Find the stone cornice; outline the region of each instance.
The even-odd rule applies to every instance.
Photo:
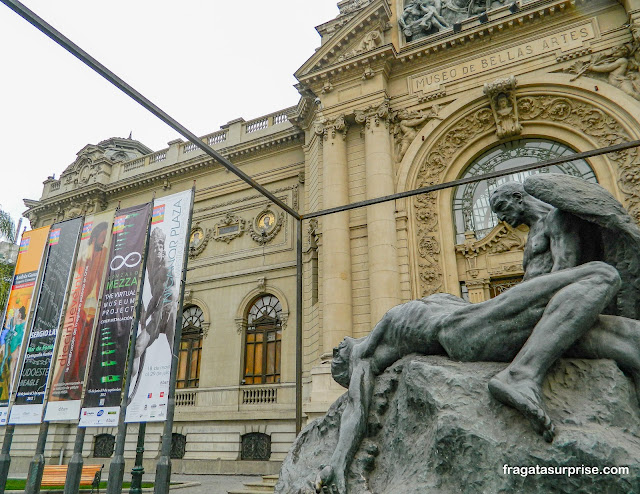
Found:
[[[386,0],[379,0],[370,4],[355,15],[331,37],[331,39],[321,46],[315,54],[295,73],[295,77],[302,82],[310,73],[318,71],[324,66],[334,63],[347,47],[349,42],[354,40],[358,36],[375,27],[380,25],[381,20],[386,23],[390,20],[392,13]]]

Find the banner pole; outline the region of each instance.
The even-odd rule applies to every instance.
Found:
[[[138,437],[136,449],[136,454],[134,467],[132,469],[131,474],[132,478],[130,487],[129,494],[142,494],[142,477],[145,472],[143,465],[144,444],[147,422],[140,422],[139,424]]]
[[[185,244],[182,267],[180,293],[179,303],[175,326],[174,342],[173,347],[167,410],[167,417],[164,426],[161,449],[161,454],[156,465],[156,472],[155,479],[154,494],[168,494],[169,490],[171,474],[171,462],[170,455],[174,414],[175,410],[175,391],[177,376],[177,369],[179,349],[182,333],[183,303],[186,281],[187,266],[189,251],[189,241],[191,233],[191,228],[195,197],[195,181],[194,179],[189,217],[187,224]]]
[[[296,390],[295,394],[296,404],[296,435],[299,434],[302,428],[302,347],[303,343],[302,339],[303,335],[302,326],[302,234],[302,219],[296,219],[297,230],[296,249],[296,373],[295,377],[296,381]]]
[[[74,450],[68,465],[67,474],[65,483],[64,494],[78,494],[81,479],[81,475],[83,464],[83,459],[82,455],[85,436],[86,432],[86,428],[82,427],[78,427],[74,444]]]
[[[135,347],[137,336],[137,329],[140,313],[141,302],[145,278],[146,267],[147,263],[152,216],[153,204],[149,213],[141,275],[136,304],[135,315],[132,325],[129,342],[129,350],[126,371],[126,378],[124,388],[121,399],[120,410],[114,455],[109,468],[109,474],[107,482],[107,494],[121,494],[125,467],[124,451],[127,425],[125,422],[126,408],[131,380],[131,374],[135,353]]]
[[[10,452],[15,426],[13,425],[7,425],[5,431],[0,459],[0,494],[4,494],[10,466],[11,462]]]
[[[25,494],[38,494],[40,491],[40,485],[42,478],[45,464],[44,451],[46,444],[49,428],[49,422],[41,420],[38,439],[34,456],[30,463],[25,489]],[[57,345],[59,345],[59,337],[60,328],[71,289],[72,281],[72,274],[82,231],[82,228],[79,228],[77,235],[73,256],[69,268],[69,272],[67,276],[67,284],[65,294],[60,309],[60,314],[58,318],[54,348],[52,348],[52,360],[56,353]],[[43,413],[46,408],[48,401],[46,392],[52,379],[51,364],[50,362],[43,400]],[[85,223],[83,217],[82,223]],[[26,355],[26,346],[25,348],[25,357]]]
[[[5,431],[2,448],[0,455],[0,494],[4,494],[6,483],[11,462],[10,452],[15,426],[13,425],[7,425]],[[7,294],[7,298],[3,312],[2,327],[0,327],[0,331],[3,330],[6,321],[6,317],[11,291],[11,286]],[[15,278],[18,264],[16,259],[13,275],[11,279],[13,285]],[[3,386],[8,384],[9,396],[9,403],[11,398],[11,382],[7,383],[2,383]],[[22,239],[20,239],[18,245],[20,245]],[[10,382],[13,376],[9,376]]]

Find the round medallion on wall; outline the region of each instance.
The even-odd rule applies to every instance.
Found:
[[[257,230],[262,232],[269,233],[275,228],[276,221],[275,214],[269,210],[259,215],[256,222],[257,226]]]
[[[270,241],[275,237],[282,227],[283,221],[283,213],[277,216],[275,212],[269,208],[266,208],[259,213],[254,219],[249,229],[252,239],[262,245]]]
[[[189,239],[189,256],[192,258],[198,255],[203,251],[206,246],[208,238],[206,233],[201,227],[197,226],[194,228],[192,228],[191,233]]]

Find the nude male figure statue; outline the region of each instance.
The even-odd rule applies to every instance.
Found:
[[[489,381],[489,390],[498,400],[519,410],[548,442],[554,439],[554,426],[544,409],[541,397],[541,384],[550,366],[562,355],[580,358],[611,358],[634,379],[637,395],[640,396],[640,321],[630,318],[601,314],[614,300],[620,288],[620,274],[614,266],[598,261],[581,262],[593,254],[580,251],[586,239],[579,235],[581,228],[589,228],[578,220],[571,224],[571,218],[543,203],[524,201],[510,190],[505,195],[512,198],[495,197],[498,216],[513,224],[529,221],[531,229],[525,259],[529,274],[526,281],[493,299],[474,305],[452,295],[440,294],[402,304],[389,310],[369,335],[357,340],[347,337],[334,351],[332,374],[337,382],[348,388],[347,404],[341,420],[338,444],[329,464],[321,469],[316,479],[316,491],[334,494],[346,494],[346,472],[366,430],[366,423],[375,377],[396,361],[409,354],[444,354],[459,361],[511,361],[510,365]]]

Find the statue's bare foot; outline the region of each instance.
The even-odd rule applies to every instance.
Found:
[[[555,435],[555,428],[551,420],[543,408],[542,401],[539,392],[539,386],[534,382],[528,379],[515,379],[509,375],[509,371],[506,370],[501,372],[489,381],[488,386],[491,393],[497,400],[518,410],[529,420],[535,431],[542,435],[546,442],[552,442]]]

